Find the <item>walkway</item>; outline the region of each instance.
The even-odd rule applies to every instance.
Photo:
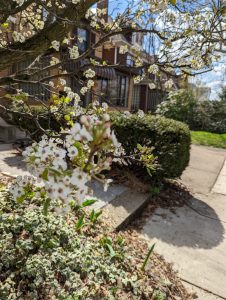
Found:
[[[182,177],[182,182],[189,188],[194,197],[183,207],[177,208],[174,210],[158,208],[150,218],[144,227],[142,233],[150,242],[150,244],[156,243],[156,251],[164,256],[167,261],[173,262],[181,278],[188,282],[188,288],[197,292],[198,299],[203,300],[226,299],[226,192],[226,151],[224,150],[200,146],[192,146],[190,163]],[[211,292],[207,294],[204,290]]]

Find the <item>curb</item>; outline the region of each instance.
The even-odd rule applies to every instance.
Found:
[[[148,204],[151,198],[151,194],[138,192],[134,190],[128,190],[123,193],[115,198],[110,203],[103,207],[102,212],[103,210],[103,216],[107,219],[111,219],[112,224],[111,226],[113,231],[118,231],[123,229],[143,212],[143,210]]]

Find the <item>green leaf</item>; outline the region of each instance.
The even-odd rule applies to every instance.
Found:
[[[9,23],[6,22],[0,25],[5,29],[7,29],[9,27]]]
[[[110,257],[112,258],[116,256],[116,254],[112,247],[113,246],[107,243],[106,245],[109,251]]]
[[[170,2],[171,4],[176,5],[177,1],[178,0],[170,0]]]
[[[85,214],[83,214],[78,220],[76,225],[76,229],[77,231],[81,230],[81,229],[85,224],[84,220]]]
[[[93,222],[95,214],[95,211],[93,209],[90,215],[90,220]]]
[[[82,203],[82,207],[85,207],[90,206],[96,202],[98,200],[90,199],[88,200],[87,200]]]
[[[49,171],[47,167],[42,174],[42,179],[46,181],[48,181],[48,173]]]
[[[141,269],[141,270],[145,271],[144,270],[149,259],[154,249],[155,246],[155,242],[149,250],[143,263]]]
[[[23,195],[19,197],[18,196],[16,200],[17,202],[18,203],[23,203],[26,197],[27,196]]]
[[[44,202],[43,211],[43,213],[46,217],[48,213],[48,209],[50,204],[50,199],[49,198],[45,200],[47,201]]]
[[[73,207],[73,211],[76,212],[78,212],[82,207],[79,205],[77,205]]]
[[[141,151],[143,148],[140,144],[137,144],[137,149]]]
[[[92,211],[89,218],[90,218],[90,221],[94,223],[102,213],[102,211],[100,211],[96,213],[95,214],[95,210],[92,210]]]

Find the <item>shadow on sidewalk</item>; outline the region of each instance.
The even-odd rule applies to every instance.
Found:
[[[183,246],[201,249],[210,249],[215,247],[223,241],[225,230],[221,221],[212,207],[198,198],[193,197],[185,201],[184,207],[177,207],[173,209],[158,208],[148,220],[145,225],[142,233],[152,240],[160,240],[170,245],[174,245],[178,247],[183,247]]]

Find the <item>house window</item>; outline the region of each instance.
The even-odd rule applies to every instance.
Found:
[[[128,102],[129,79],[129,77],[125,75],[117,74],[117,78],[110,80],[104,79],[100,79],[98,82],[98,90],[99,94],[102,94],[102,97],[99,98],[104,102],[104,98],[108,101],[111,106],[115,106],[126,107]]]
[[[109,81],[109,95],[111,103],[116,106],[126,107],[128,102],[128,98],[129,82],[129,77],[125,75],[118,74],[116,79],[112,80]]]
[[[78,28],[77,30],[78,40],[77,42],[79,50],[82,52],[85,52],[88,48],[88,31],[86,29]]]
[[[140,86],[138,85],[134,85],[133,89],[132,100],[132,107],[131,107],[133,111],[135,111],[139,109],[140,105]]]

